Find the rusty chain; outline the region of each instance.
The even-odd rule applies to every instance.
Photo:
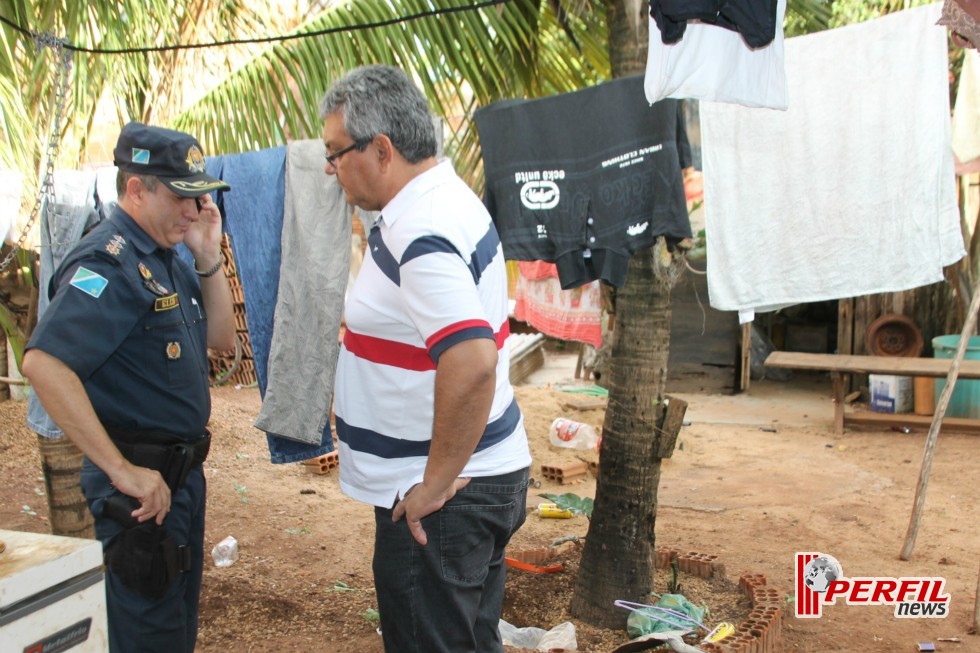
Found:
[[[50,217],[54,207],[54,167],[59,148],[61,135],[61,125],[67,100],[69,79],[72,66],[73,51],[65,47],[68,42],[47,33],[40,33],[32,32],[37,52],[48,46],[55,51],[57,62],[57,78],[54,91],[54,109],[46,152],[45,173],[38,190],[36,200],[28,221],[21,233],[20,237],[0,264],[0,274],[8,267],[28,237],[44,205],[45,216]]]

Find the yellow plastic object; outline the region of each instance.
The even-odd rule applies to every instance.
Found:
[[[538,512],[539,516],[547,518],[554,518],[565,519],[573,517],[573,512],[568,509],[560,509],[556,503],[540,503],[538,506]]]
[[[717,625],[701,642],[712,642],[712,643],[721,641],[734,633],[736,629],[734,625],[728,622],[722,622]]]

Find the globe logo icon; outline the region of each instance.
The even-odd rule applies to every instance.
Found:
[[[823,554],[807,563],[804,568],[804,581],[807,587],[815,592],[821,593],[826,592],[829,587],[831,581],[844,578],[840,563],[832,556]]]

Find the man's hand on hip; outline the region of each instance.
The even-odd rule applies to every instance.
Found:
[[[441,490],[434,490],[421,483],[414,485],[396,505],[393,511],[393,521],[399,521],[403,516],[412,535],[417,542],[423,546],[427,544],[427,536],[421,524],[421,519],[437,511],[457,493],[457,491],[468,485],[471,479],[459,477],[455,479],[449,487]]]

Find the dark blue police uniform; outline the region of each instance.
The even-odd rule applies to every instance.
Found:
[[[192,270],[169,249],[161,248],[123,209],[116,207],[111,217],[88,234],[66,258],[51,280],[51,303],[27,344],[59,359],[79,376],[98,417],[112,435],[117,429],[132,434],[164,432],[189,443],[201,440],[210,414],[206,335],[207,327],[198,280]],[[159,597],[148,597],[125,587],[112,571],[107,572],[108,619],[112,652],[147,651],[190,653],[196,640],[199,593],[202,575],[206,484],[200,463],[189,470],[181,488],[172,494],[171,508],[164,523],[165,532],[189,555],[186,571]],[[117,493],[106,474],[86,459],[82,473],[82,488],[95,519],[96,536],[106,548],[124,531],[123,526],[103,514],[106,498]]]

